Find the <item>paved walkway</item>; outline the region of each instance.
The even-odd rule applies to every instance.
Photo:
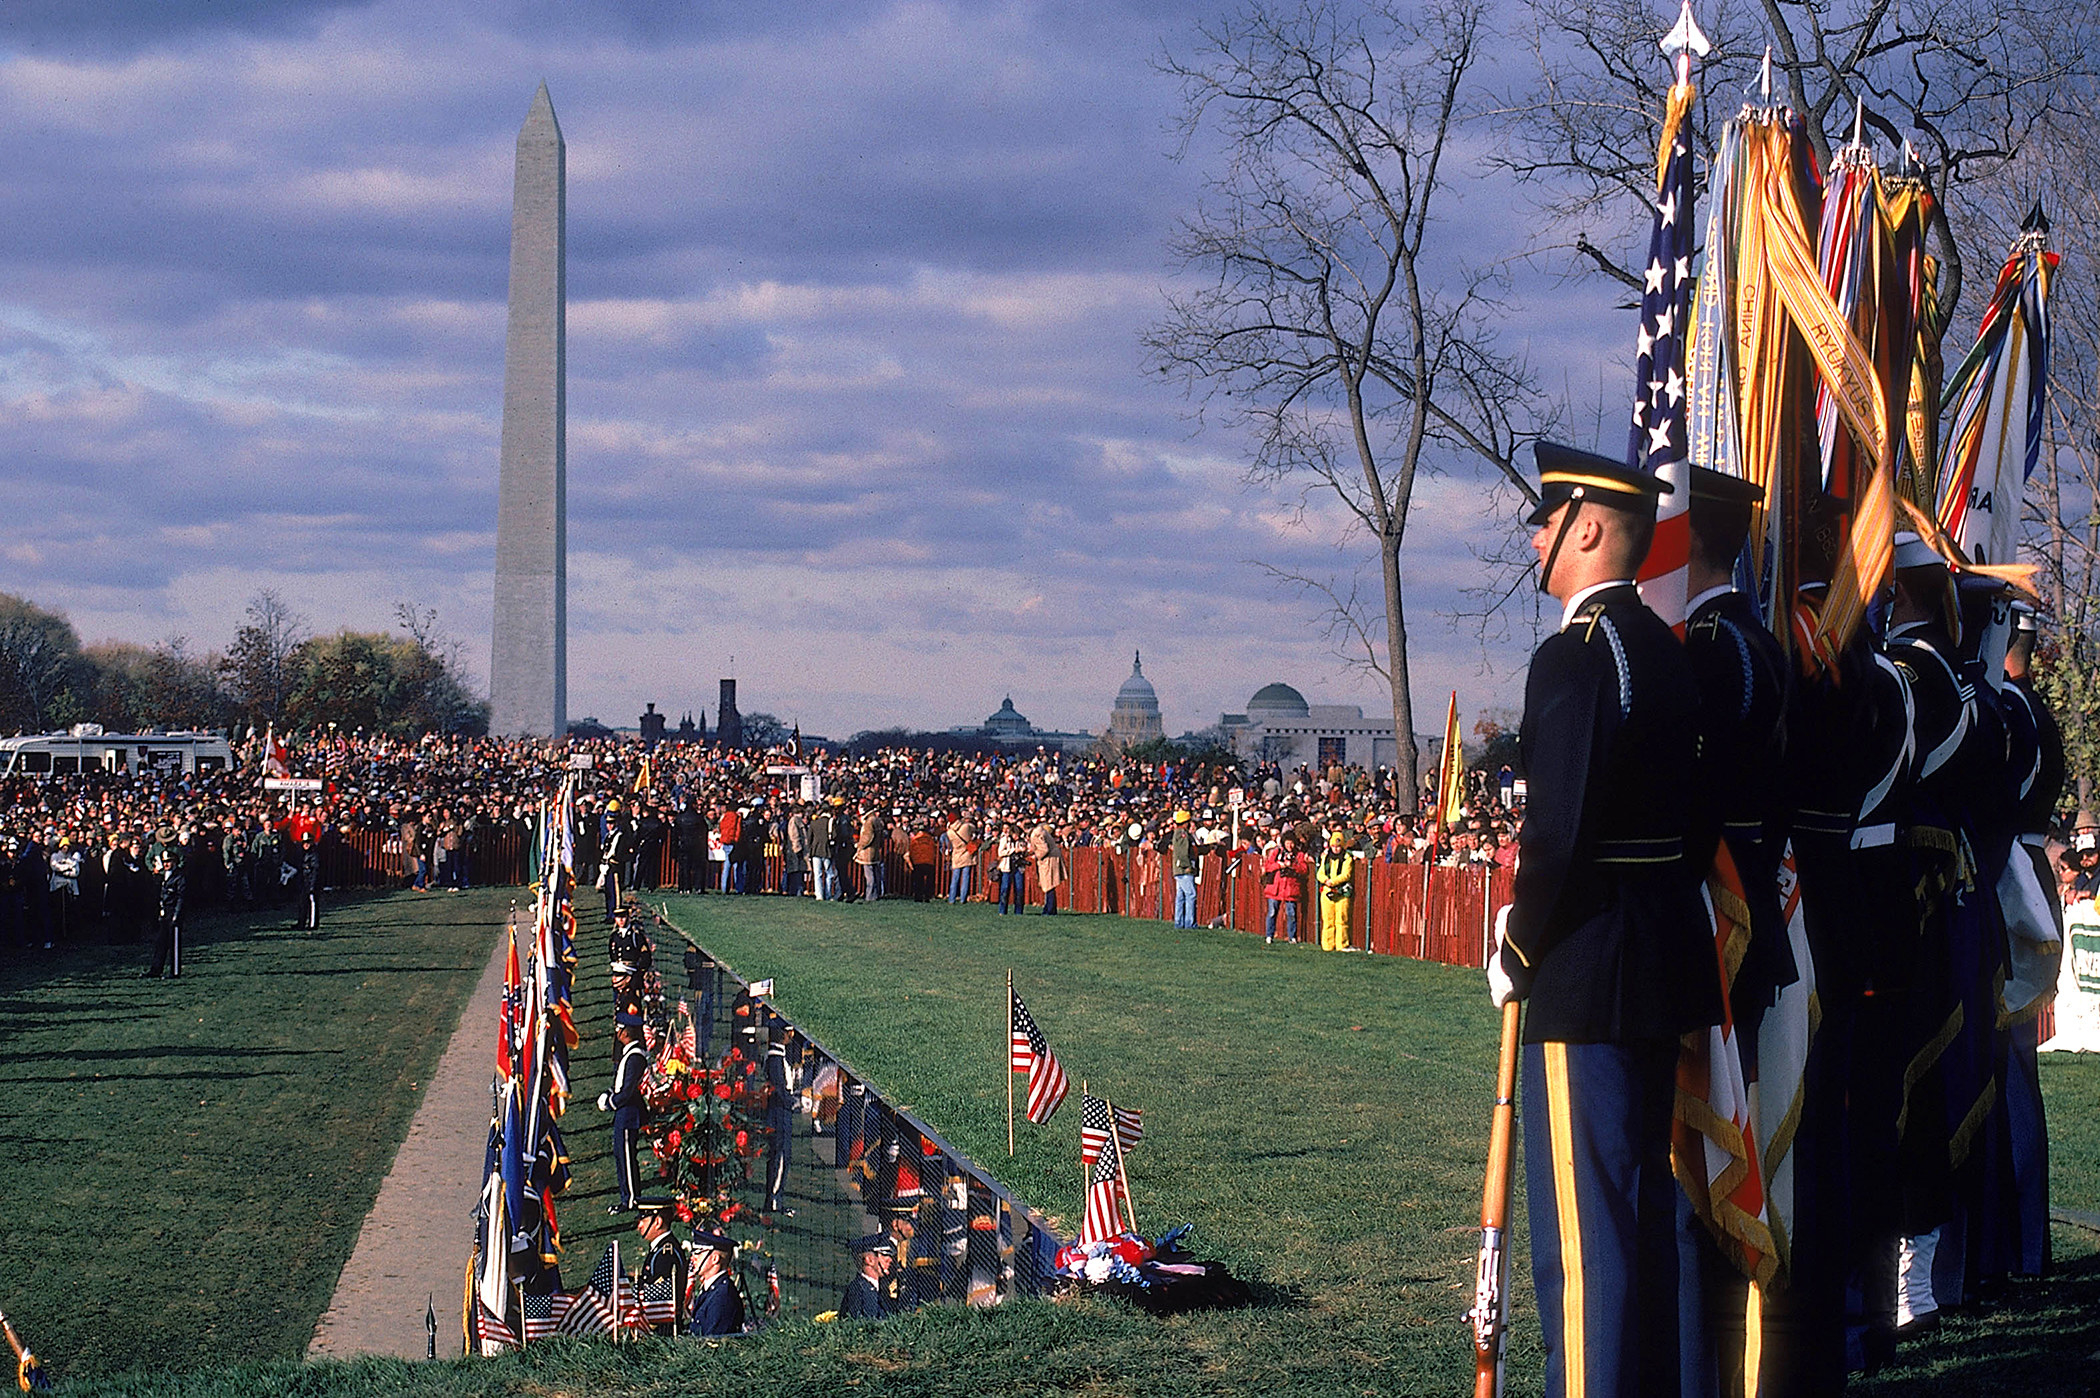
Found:
[[[306,1352],[310,1358],[385,1355],[419,1360],[427,1355],[426,1308],[433,1298],[438,1321],[438,1353],[444,1358],[458,1355],[461,1300],[485,1155],[495,1040],[508,943],[500,938],[434,1074],[417,1112]]]

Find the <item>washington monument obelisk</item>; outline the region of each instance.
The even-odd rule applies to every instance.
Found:
[[[566,730],[565,281],[565,147],[545,83],[540,84],[517,139],[505,366],[491,676],[491,732],[500,735],[564,737]]]

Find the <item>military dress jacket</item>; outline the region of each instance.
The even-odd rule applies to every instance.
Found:
[[[1527,1006],[1525,1041],[1621,1042],[1672,1037],[1721,1022],[1721,997],[1711,929],[1686,841],[1694,825],[1699,692],[1681,642],[1626,582],[1596,592],[1535,652],[1528,677],[1519,753],[1529,786],[1513,905],[1502,962]]]

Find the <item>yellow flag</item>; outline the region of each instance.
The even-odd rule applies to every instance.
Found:
[[[1446,829],[1456,825],[1461,817],[1464,794],[1464,761],[1456,703],[1456,694],[1453,690],[1448,711],[1444,750],[1439,776],[1439,791],[1435,818],[1439,827]]]

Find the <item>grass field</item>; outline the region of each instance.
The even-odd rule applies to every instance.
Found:
[[[451,898],[359,898],[330,903],[319,934],[291,930],[291,912],[196,919],[179,981],[141,979],[148,946],[97,946],[31,954],[0,969],[0,1148],[0,1304],[57,1372],[74,1376],[300,1356],[475,979],[487,959],[508,894],[480,893]]]
[[[776,899],[674,899],[673,917],[747,976],[777,976],[780,1007],[1039,1207],[1070,1219],[1078,1208],[1075,1103],[1047,1131],[1021,1123],[1018,1155],[1005,1157],[1004,980],[1007,968],[1073,1076],[1146,1111],[1147,1139],[1129,1159],[1141,1220],[1149,1230],[1192,1221],[1200,1249],[1256,1281],[1260,1304],[1253,1310],[1155,1321],[1120,1306],[1023,1304],[984,1314],[938,1309],[871,1327],[794,1324],[726,1346],[549,1344],[507,1361],[196,1367],[228,1349],[186,1354],[178,1331],[149,1330],[145,1338],[186,1374],[126,1377],[79,1391],[127,1395],[689,1393],[837,1394],[1452,1394],[1471,1372],[1464,1331],[1495,1028],[1477,973],[1417,963],[1264,947],[1255,939],[1106,918],[1000,919],[985,907],[823,906]],[[2100,1264],[2088,1234],[2059,1228],[2059,1276],[2021,1289],[1994,1315],[1962,1320],[1860,1392],[1977,1394],[2067,1392],[2100,1342]],[[2047,1062],[2059,1203],[2100,1212],[2100,1062]],[[584,1269],[613,1228],[598,1197],[609,1187],[602,1120],[585,1110],[568,1118],[579,1179],[569,1196],[570,1263]],[[577,1003],[587,1040],[574,1069],[580,1103],[604,1081],[602,958],[588,917]],[[1520,1235],[1512,1393],[1537,1391],[1537,1351]],[[394,898],[368,905],[396,918],[445,903]],[[165,1286],[198,1305],[198,1280],[170,1269]],[[255,1245],[278,1267],[291,1247],[274,1235]]]

